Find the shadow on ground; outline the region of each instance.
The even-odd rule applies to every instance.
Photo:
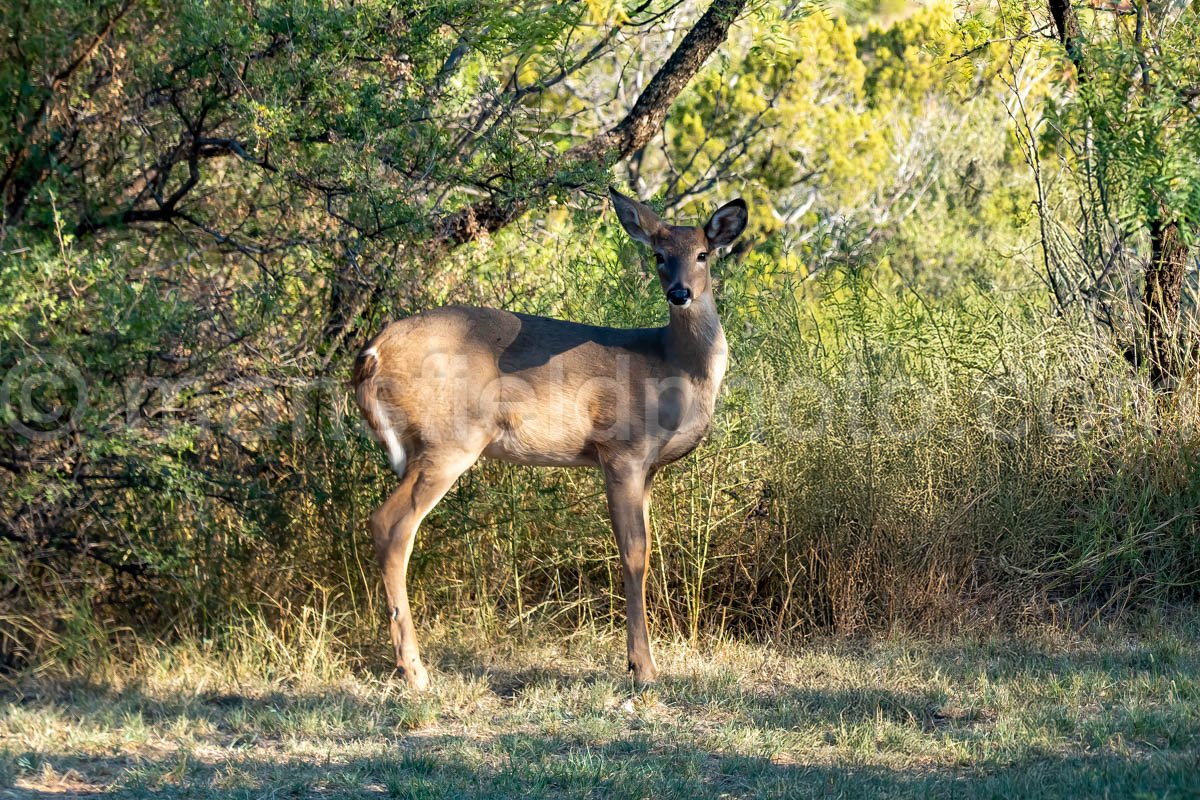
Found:
[[[790,764],[762,757],[717,754],[641,733],[598,744],[560,737],[511,734],[472,744],[467,752],[458,737],[414,735],[396,743],[389,752],[345,759],[276,759],[236,755],[214,763],[179,755],[161,759],[110,757],[82,759],[61,753],[39,756],[66,780],[45,790],[14,788],[0,791],[1,797],[306,797],[499,798],[556,797],[650,798],[808,797],[1019,798],[1196,797],[1196,755],[1158,754],[1135,758],[1109,755],[1028,757],[1004,764],[986,764],[967,769],[898,769],[852,763]],[[121,776],[117,788],[92,789],[72,776]],[[471,754],[480,747],[490,756],[481,764]]]

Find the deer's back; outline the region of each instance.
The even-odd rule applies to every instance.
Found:
[[[612,329],[487,308],[452,306],[432,310],[392,323],[368,344],[376,353],[380,365],[375,379],[380,398],[401,424],[406,440],[436,445],[460,443],[484,447],[484,455],[522,463],[546,465],[580,465],[597,463],[597,448],[606,442],[636,440],[645,426],[645,388],[666,376],[661,329]]]

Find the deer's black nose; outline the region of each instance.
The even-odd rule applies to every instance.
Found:
[[[677,306],[685,306],[689,304],[692,298],[692,294],[690,289],[682,287],[673,287],[667,291],[667,297],[670,303]]]

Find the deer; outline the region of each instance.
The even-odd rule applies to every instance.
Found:
[[[727,344],[714,297],[710,265],[717,250],[731,244],[748,225],[747,205],[740,197],[719,207],[704,226],[666,225],[651,208],[610,188],[609,195],[622,228],[635,241],[652,249],[670,317],[665,327],[631,329],[603,327],[485,307],[453,305],[428,310],[392,322],[364,345],[353,366],[354,397],[367,425],[384,448],[400,485],[370,517],[369,525],[387,599],[390,632],[398,673],[418,692],[429,688],[428,671],[422,662],[407,592],[407,570],[420,523],[466,471],[481,457],[534,466],[600,468],[604,482],[609,516],[619,552],[626,610],[627,665],[639,687],[653,683],[657,675],[646,615],[646,585],[651,543],[649,508],[651,482],[659,470],[695,449],[708,430],[728,361]]]

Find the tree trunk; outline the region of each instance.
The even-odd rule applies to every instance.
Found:
[[[1154,219],[1150,224],[1151,257],[1145,273],[1143,308],[1151,380],[1156,389],[1172,390],[1178,381],[1181,364],[1178,343],[1178,331],[1182,285],[1187,265],[1188,249],[1181,238],[1178,222]]]
[[[1057,36],[1064,47],[1068,56],[1077,68],[1081,66],[1083,37],[1076,13],[1069,0],[1048,0],[1049,9],[1055,24]]]

